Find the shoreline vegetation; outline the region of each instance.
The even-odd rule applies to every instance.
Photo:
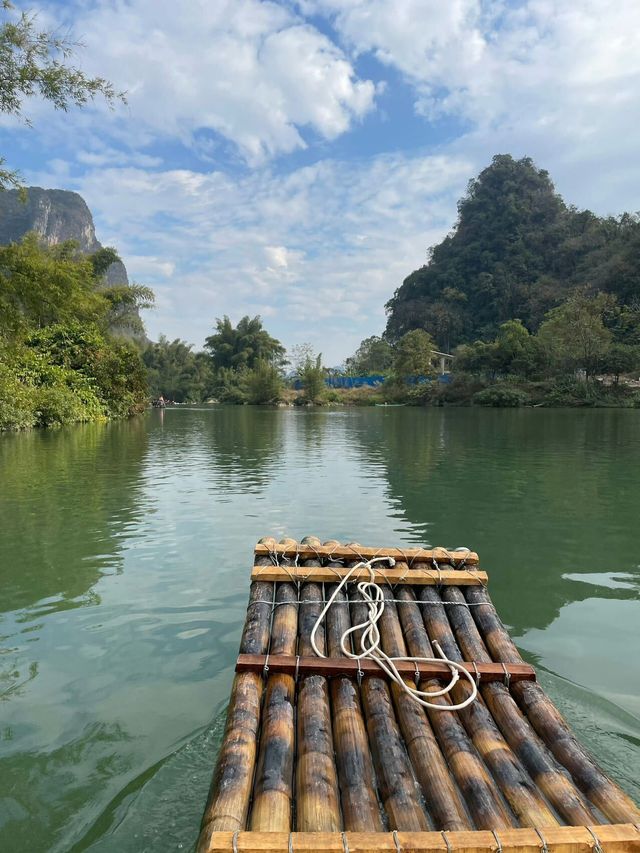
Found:
[[[142,412],[154,398],[183,403],[214,402],[239,405],[349,405],[607,407],[640,408],[640,216],[627,214],[604,219],[565,205],[544,170],[538,170],[530,160],[498,155],[470,186],[458,205],[458,220],[452,232],[428,253],[428,263],[408,277],[387,304],[388,323],[383,335],[367,337],[341,367],[327,368],[310,343],[299,344],[289,351],[263,327],[261,317],[243,317],[235,327],[227,315],[217,321],[201,352],[181,340],[147,341],[137,311],[153,305],[153,292],[140,285],[109,286],[103,277],[108,266],[120,259],[113,248],[82,255],[72,241],[46,247],[33,235],[0,248],[0,431],[125,417]],[[443,358],[451,365],[451,373],[441,377]]]

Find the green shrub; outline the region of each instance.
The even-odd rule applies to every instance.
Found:
[[[277,403],[281,397],[283,386],[281,375],[275,366],[265,361],[259,361],[253,369],[248,371],[245,378],[246,395],[247,401],[252,404],[262,404]]]
[[[500,385],[493,385],[474,394],[472,399],[474,404],[485,406],[502,407],[517,407],[529,404],[530,400],[529,396],[523,391],[517,388]]]
[[[578,380],[572,376],[559,378],[552,383],[545,394],[544,403],[550,406],[568,406],[572,407],[589,406],[594,406],[596,396],[593,390],[586,382]]]
[[[321,353],[314,359],[308,356],[299,368],[298,373],[300,379],[303,387],[303,401],[318,404],[325,402],[327,390],[325,382],[325,376],[321,361]]]
[[[0,430],[24,429],[34,426],[37,421],[34,397],[29,388],[20,382],[8,366],[0,361]]]
[[[54,386],[43,386],[35,390],[35,401],[38,425],[47,427],[68,424],[92,419],[87,410],[71,389],[64,385],[56,385]]]

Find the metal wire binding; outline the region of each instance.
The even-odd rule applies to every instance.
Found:
[[[600,843],[598,838],[590,827],[585,827],[590,834],[594,840],[594,844],[592,848],[595,853],[603,853],[603,849]]]
[[[500,841],[495,830],[492,830],[492,833],[495,839],[497,845],[496,849],[497,853],[502,853],[502,846]]]
[[[506,667],[506,665],[503,661],[501,664],[504,672],[505,674],[504,681],[504,685],[508,690],[510,686],[510,680],[511,676]]]
[[[300,656],[298,655],[297,654],[296,659],[295,675],[294,680],[296,684],[298,681],[299,670]]]
[[[540,839],[542,845],[541,848],[541,853],[549,853],[549,849],[545,839],[540,830],[534,827],[535,831]]]
[[[293,848],[293,841],[292,834],[290,831],[289,835],[288,844],[288,853],[294,853]]]
[[[238,853],[238,842],[237,844],[238,838],[239,830],[235,830],[233,834],[232,839],[232,849],[233,853]]]
[[[392,835],[395,845],[397,853],[402,853],[402,848],[399,841],[397,833],[397,830],[393,830]]]
[[[417,661],[415,663],[414,661],[415,669],[415,674],[416,678],[415,679],[416,687],[418,687],[421,679],[421,675]]]
[[[343,830],[343,832],[341,832],[341,836],[343,847],[343,849],[344,853],[350,853],[348,843],[346,838],[346,834]]]
[[[263,669],[263,674],[265,679],[268,678],[269,666],[268,664],[269,660],[270,654],[271,653],[267,652]]]
[[[442,830],[441,834],[446,845],[448,853],[452,853],[452,849],[447,835],[447,830]]]
[[[442,585],[442,573],[439,565],[436,559],[432,557],[432,563],[435,569],[438,573],[438,577],[437,588],[438,592],[440,592]]]
[[[474,660],[472,663],[475,675],[476,685],[478,688],[480,685],[480,674],[478,670],[476,661]]]

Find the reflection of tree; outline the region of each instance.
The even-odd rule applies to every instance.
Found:
[[[3,789],[10,794],[10,807],[5,822],[0,822],[0,850],[16,849],[16,828],[19,824],[20,849],[36,851],[54,849],[56,841],[64,830],[70,816],[75,815],[102,798],[111,780],[116,778],[118,786],[139,758],[135,752],[133,739],[120,725],[98,722],[84,728],[79,736],[54,749],[30,753],[26,764],[24,753],[20,752],[3,758],[1,764]],[[45,809],[48,820],[42,819]]]
[[[371,412],[351,425],[353,434],[368,461],[384,467],[390,492],[415,530],[417,542],[452,546],[467,545],[478,551],[490,577],[491,595],[516,637],[532,627],[543,628],[552,622],[565,604],[593,596],[593,587],[562,577],[569,573],[631,571],[637,566],[636,532],[640,501],[635,474],[640,468],[637,416],[633,411],[510,411],[411,409],[403,408]]]
[[[390,488],[391,496],[398,502],[415,529],[414,542],[421,545],[429,544],[431,523],[435,512],[433,505],[438,499],[431,489],[431,479],[438,464],[443,445],[442,422],[442,411],[431,411],[426,419],[424,410],[411,408],[391,408],[367,412],[364,417],[348,419],[347,429],[370,463],[377,468],[383,467]]]
[[[118,569],[122,526],[136,516],[135,490],[139,482],[141,463],[146,445],[146,429],[142,419],[122,423],[94,424],[47,432],[36,431],[0,437],[0,517],[4,520],[0,529],[0,587],[3,593],[2,608],[8,612],[40,602],[40,614],[76,605],[78,597],[91,595],[90,590],[104,571]]]
[[[263,407],[230,406],[217,408],[212,412],[208,410],[198,422],[198,441],[211,451],[214,458],[217,487],[224,492],[241,490],[250,492],[263,487],[269,481],[274,466],[283,463],[283,420],[288,415],[280,410]]]

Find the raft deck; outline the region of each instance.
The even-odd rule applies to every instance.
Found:
[[[487,577],[475,553],[442,549],[370,548],[306,538],[303,542],[263,540],[256,547],[248,607],[222,745],[202,825],[197,851],[283,851],[458,853],[504,851],[564,853],[640,851],[640,809],[604,772],[577,740],[536,680],[535,670],[523,660],[495,610],[487,590]],[[364,620],[367,610],[353,582],[345,585],[315,639],[326,658],[316,656],[309,637],[326,601],[348,569],[360,561],[389,555],[397,561],[393,568],[376,568],[376,581],[385,589],[385,610],[379,625],[384,653],[394,656],[432,657],[436,641],[450,660],[464,662],[478,684],[477,700],[461,711],[424,710],[372,661],[355,662],[341,654],[340,639],[347,628]],[[435,690],[451,679],[446,664],[398,664],[407,684]],[[473,687],[462,678],[448,697],[432,700],[444,706],[464,701]]]

